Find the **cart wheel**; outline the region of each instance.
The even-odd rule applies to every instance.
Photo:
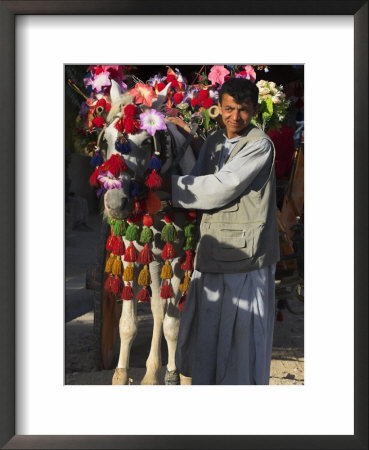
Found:
[[[119,332],[119,321],[121,313],[121,306],[110,294],[105,291],[104,287],[106,275],[104,271],[107,254],[105,247],[106,241],[110,233],[110,227],[105,219],[101,231],[101,235],[98,249],[96,269],[96,283],[94,295],[94,340],[95,362],[96,369],[111,369],[116,366],[119,350],[120,343]]]

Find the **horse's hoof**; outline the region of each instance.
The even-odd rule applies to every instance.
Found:
[[[170,371],[169,372],[167,368],[164,379],[165,385],[178,385],[180,384],[180,380],[178,371],[176,370]]]
[[[180,384],[183,385],[192,385],[192,379],[191,377],[187,377],[181,374],[180,375]]]
[[[112,381],[112,385],[127,385],[128,383],[128,376],[127,369],[123,368],[116,368],[113,375]]]

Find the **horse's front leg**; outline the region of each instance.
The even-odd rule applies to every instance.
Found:
[[[119,325],[120,341],[121,339],[118,364],[113,376],[112,385],[124,385],[128,384],[128,375],[130,351],[132,343],[137,333],[137,313],[136,300],[123,300],[122,311]]]
[[[150,265],[150,271],[152,282],[151,286],[152,290],[151,309],[153,316],[153,331],[150,350],[146,363],[146,373],[141,383],[143,385],[159,385],[159,376],[162,364],[161,357],[161,342],[163,330],[163,323],[165,311],[165,301],[160,296],[160,287],[161,281],[160,277],[161,269],[161,263],[154,261]]]

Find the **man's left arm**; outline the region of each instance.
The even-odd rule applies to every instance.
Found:
[[[172,201],[175,206],[205,210],[217,208],[224,206],[241,195],[252,182],[261,170],[267,166],[270,167],[273,160],[273,147],[268,139],[263,139],[248,145],[244,149],[240,150],[237,154],[230,162],[225,164],[219,171],[214,174],[202,176],[172,176]]]

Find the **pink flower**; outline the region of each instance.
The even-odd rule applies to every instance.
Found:
[[[109,72],[104,72],[104,71],[95,76],[95,77],[91,82],[91,84],[92,88],[98,92],[100,92],[101,91],[103,87],[110,86],[111,82],[109,76]]]
[[[118,179],[114,177],[114,176],[109,170],[98,175],[97,180],[103,185],[105,189],[121,189],[122,185],[122,180],[118,178]]]
[[[247,75],[249,75],[248,79],[250,79],[250,81],[255,82],[256,80],[256,73],[254,69],[251,65],[245,65],[244,68],[246,72]]]
[[[219,85],[223,85],[226,76],[230,73],[224,66],[216,65],[212,67],[208,76],[209,79],[213,84],[218,83]]]
[[[164,130],[167,128],[164,119],[164,115],[154,109],[150,109],[150,110],[141,114],[140,113],[141,129],[146,130],[151,136],[155,136],[154,135],[157,130]]]
[[[137,83],[133,89],[128,94],[134,96],[134,99],[136,103],[142,103],[148,106],[152,106],[152,100],[158,96],[156,94],[152,87],[146,84],[141,83]]]

